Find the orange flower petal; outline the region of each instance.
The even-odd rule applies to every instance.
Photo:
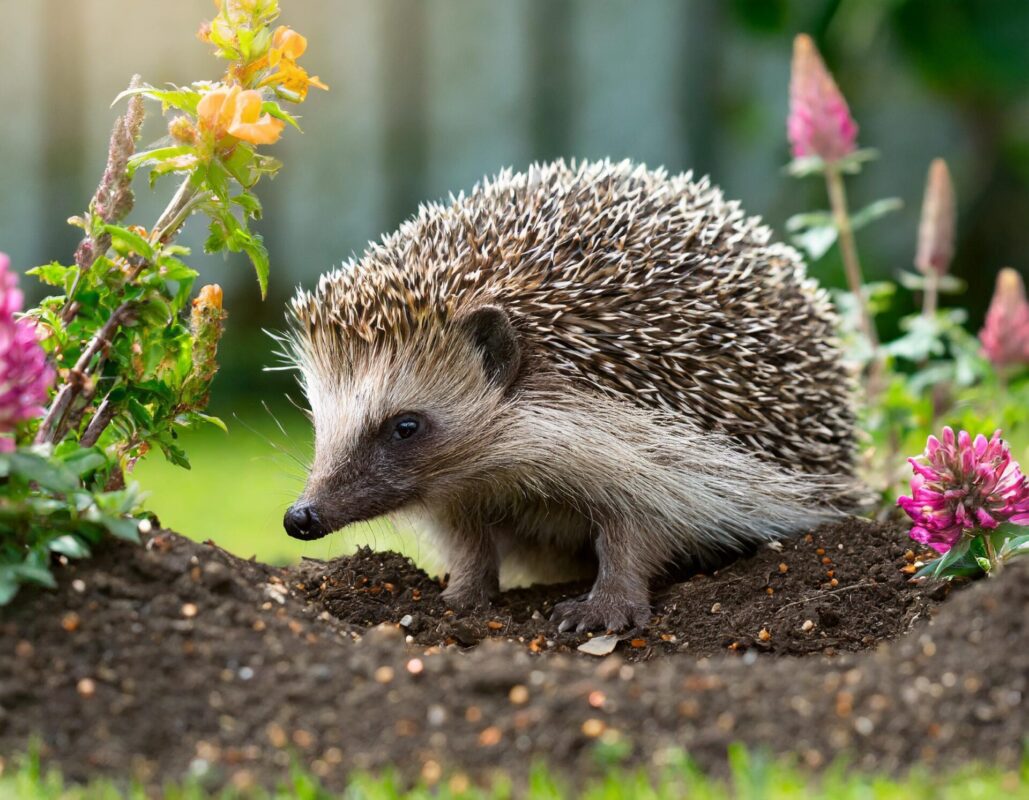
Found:
[[[287,26],[279,26],[276,30],[273,36],[273,47],[287,58],[294,60],[298,58],[306,51],[307,45],[307,38]]]

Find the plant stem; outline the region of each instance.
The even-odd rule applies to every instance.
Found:
[[[930,269],[925,276],[925,286],[923,296],[923,316],[928,319],[933,317],[936,312],[938,304],[938,297],[939,275],[935,269]]]
[[[135,304],[127,300],[117,308],[90,341],[71,370],[67,379],[56,395],[42,422],[35,438],[36,443],[56,443],[62,439],[67,430],[66,421],[67,412],[73,403],[82,393],[89,373],[95,370],[100,362],[91,367],[92,359],[105,347],[110,347],[111,338],[116,330],[129,316]]]
[[[988,575],[992,577],[996,576],[1000,571],[1002,567],[1002,561],[998,556],[989,531],[982,534],[985,548],[990,565],[990,569]]]
[[[199,193],[194,184],[192,176],[188,176],[183,182],[153,227],[151,232],[150,241],[156,245],[167,244],[177,233],[184,223],[192,209],[192,205],[198,197]]]
[[[829,197],[834,219],[838,232],[840,248],[849,288],[854,295],[859,306],[862,330],[874,351],[878,350],[879,342],[874,323],[863,290],[863,278],[850,219],[842,174],[834,165],[828,165],[825,172]]]

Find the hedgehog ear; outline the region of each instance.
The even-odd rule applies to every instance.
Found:
[[[484,370],[489,381],[502,389],[511,384],[516,376],[520,365],[520,349],[517,334],[506,312],[497,306],[487,305],[478,308],[461,317],[459,323],[468,334],[475,345],[481,352]]]

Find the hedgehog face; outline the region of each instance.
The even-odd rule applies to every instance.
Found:
[[[516,335],[504,311],[488,305],[462,315],[435,333],[350,348],[346,369],[307,368],[303,377],[315,424],[315,455],[303,496],[285,513],[284,528],[293,538],[316,539],[352,523],[394,512],[418,502],[435,503],[453,496],[484,477],[481,455],[490,449],[482,447],[503,425],[507,397],[518,373],[520,351]]]

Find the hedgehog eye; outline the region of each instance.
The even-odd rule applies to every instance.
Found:
[[[392,440],[405,440],[409,439],[417,433],[421,426],[419,419],[411,415],[405,415],[400,417],[395,421],[391,435]]]

